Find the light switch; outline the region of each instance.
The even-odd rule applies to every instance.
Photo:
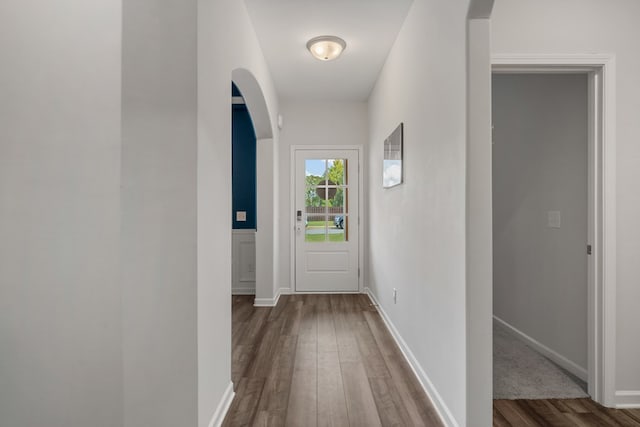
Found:
[[[547,212],[548,216],[548,228],[560,228],[561,226],[561,212],[559,211],[549,211]]]
[[[245,222],[246,220],[246,211],[236,211],[236,221],[241,222]]]

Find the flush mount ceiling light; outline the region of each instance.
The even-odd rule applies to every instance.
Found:
[[[307,48],[314,57],[323,61],[329,61],[338,58],[346,47],[346,42],[341,38],[334,36],[319,36],[313,38],[307,42]]]

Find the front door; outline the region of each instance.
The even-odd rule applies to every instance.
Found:
[[[335,150],[295,149],[295,219],[295,290],[301,292],[357,292],[359,288],[359,207],[358,150]]]

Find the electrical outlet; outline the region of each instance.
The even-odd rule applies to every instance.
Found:
[[[395,305],[397,302],[397,289],[395,288],[393,288],[393,299]]]

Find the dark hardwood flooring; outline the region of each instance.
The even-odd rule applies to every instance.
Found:
[[[223,426],[298,426],[302,427],[325,426],[442,426],[438,416],[386,327],[381,317],[366,295],[283,295],[275,308],[253,308],[253,296],[233,296],[233,348],[232,379],[236,388],[236,395],[225,419]]]
[[[233,348],[232,379],[236,388],[236,395],[225,419],[224,426],[441,426],[439,418],[375,308],[366,295],[291,295],[282,297],[275,308],[253,308],[253,296],[233,296]],[[493,423],[497,427],[544,426],[572,427],[599,426],[640,427],[640,409],[616,410],[605,408],[589,399],[543,400],[494,400]]]
[[[640,427],[640,409],[630,409],[620,410],[605,408],[590,399],[550,399],[546,400],[494,400],[493,411],[494,426],[500,427],[533,426],[589,427],[596,426]]]

